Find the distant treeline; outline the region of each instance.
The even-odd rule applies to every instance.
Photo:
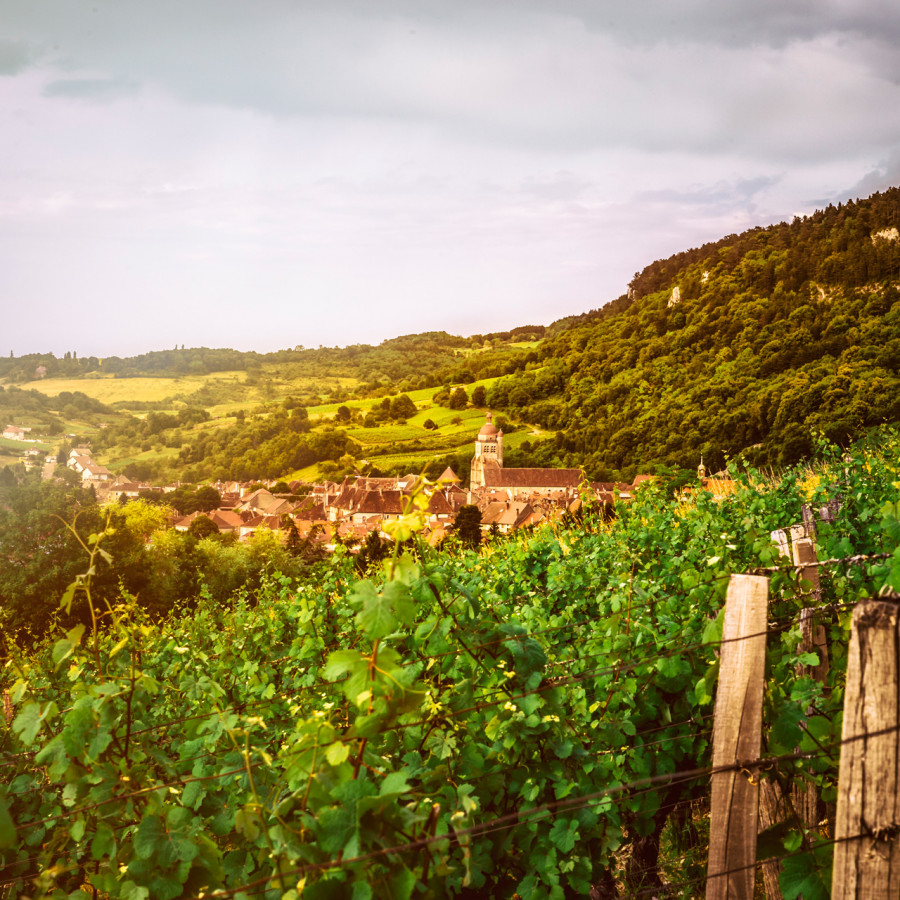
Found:
[[[95,372],[120,377],[165,377],[208,374],[225,371],[259,372],[266,366],[284,367],[284,376],[325,374],[355,377],[372,388],[389,383],[394,385],[406,378],[449,366],[461,352],[488,345],[541,339],[549,329],[541,325],[524,325],[505,331],[473,335],[467,338],[443,332],[430,332],[401,336],[387,340],[378,345],[358,344],[341,347],[306,348],[300,345],[270,353],[201,347],[154,351],[132,357],[78,357],[76,352],[67,352],[61,359],[50,353],[0,359],[0,377],[13,382],[29,381],[39,377],[78,377]]]

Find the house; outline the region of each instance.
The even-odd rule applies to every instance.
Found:
[[[331,522],[340,520],[356,523],[373,516],[380,516],[384,520],[397,519],[403,514],[406,501],[410,494],[401,484],[409,484],[409,477],[417,480],[418,476],[406,476],[402,479],[388,478],[376,478],[360,476],[348,476],[341,485],[337,494],[327,507],[328,517]]]
[[[116,502],[120,501],[124,497],[127,499],[137,499],[140,495],[141,491],[150,489],[149,485],[139,482],[131,482],[125,475],[119,475],[114,481],[105,488],[105,496],[107,501]]]
[[[230,510],[217,509],[206,513],[199,511],[190,514],[179,519],[174,525],[175,530],[187,531],[195,520],[202,516],[207,516],[216,526],[221,534],[239,533],[246,523],[239,515]]]
[[[3,432],[3,437],[7,439],[20,441],[25,440],[26,434],[30,432],[31,428],[23,428],[12,425],[7,425]]]
[[[290,514],[298,504],[290,501],[276,497],[266,489],[260,488],[251,494],[234,507],[235,511],[242,512],[251,512],[258,515],[273,516],[278,517],[284,514]]]
[[[104,466],[92,463],[88,463],[81,471],[83,484],[98,484],[110,482],[114,482],[116,478],[115,474]]]
[[[494,526],[502,534],[507,534],[511,531],[522,527],[533,517],[535,510],[529,503],[508,500],[504,502],[496,501],[490,502],[482,513],[481,526],[483,531],[490,531]]]

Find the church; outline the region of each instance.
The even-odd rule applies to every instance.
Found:
[[[522,500],[538,497],[553,499],[563,499],[575,493],[584,476],[580,469],[534,468],[503,468],[503,434],[492,422],[492,414],[488,411],[485,423],[477,435],[474,454],[471,464],[470,491],[485,490],[507,493],[509,500]]]

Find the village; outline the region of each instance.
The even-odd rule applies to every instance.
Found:
[[[587,498],[610,512],[616,503],[629,501],[638,487],[655,476],[638,474],[633,483],[589,482],[581,469],[504,467],[503,432],[494,425],[489,411],[475,441],[468,487],[450,467],[433,482],[414,472],[395,477],[347,476],[341,481],[292,481],[214,482],[206,496],[217,501],[184,515],[174,513],[170,524],[175,530],[230,535],[243,542],[263,527],[277,533],[295,532],[297,538],[330,553],[339,544],[349,547],[361,546],[373,531],[387,538],[386,526],[410,511],[413,495],[422,494],[427,498],[425,537],[437,544],[453,531],[457,515],[464,506],[473,506],[480,512],[480,529],[484,535],[505,535],[577,514]],[[134,481],[96,462],[85,444],[70,450],[64,464],[79,478],[83,487],[92,489],[100,504],[122,503],[143,498],[160,498],[185,488],[181,483],[158,485]],[[29,467],[43,466],[45,478],[52,477],[57,460],[34,448],[24,451],[23,459]],[[702,483],[716,495],[728,492],[728,479],[707,477],[702,463],[697,473]],[[7,425],[2,436],[28,443],[27,429]]]
[[[634,484],[588,483],[580,469],[512,468],[503,465],[503,433],[493,423],[489,412],[475,442],[470,482],[467,488],[449,467],[433,482],[413,473],[395,477],[348,476],[340,482],[218,482],[213,484],[219,505],[172,518],[172,528],[187,532],[201,518],[206,533],[220,533],[244,541],[262,527],[276,532],[295,531],[299,538],[328,551],[340,544],[350,547],[363,544],[372,532],[386,535],[385,527],[409,511],[412,495],[420,492],[427,498],[426,537],[435,544],[452,531],[458,511],[465,506],[478,507],[482,533],[502,536],[517,530],[555,521],[578,511],[587,496],[606,506],[629,499],[635,486],[650,476],[638,476]],[[140,498],[170,494],[182,487],[179,483],[160,486],[129,480],[95,461],[88,445],[69,450],[65,463],[86,488],[92,488],[100,504],[123,503]],[[31,465],[45,465],[45,477],[52,477],[52,466],[57,459],[32,449],[24,452]],[[8,426],[3,436],[24,442],[29,440],[25,429]]]

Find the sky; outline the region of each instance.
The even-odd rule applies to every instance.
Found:
[[[295,346],[345,346],[433,329],[466,335],[542,323],[600,307],[625,292],[633,274],[655,260],[703,243],[900,184],[900,4],[891,0],[634,0],[237,0],[5,0],[0,15],[0,352],[124,356],[183,345],[266,351]]]

